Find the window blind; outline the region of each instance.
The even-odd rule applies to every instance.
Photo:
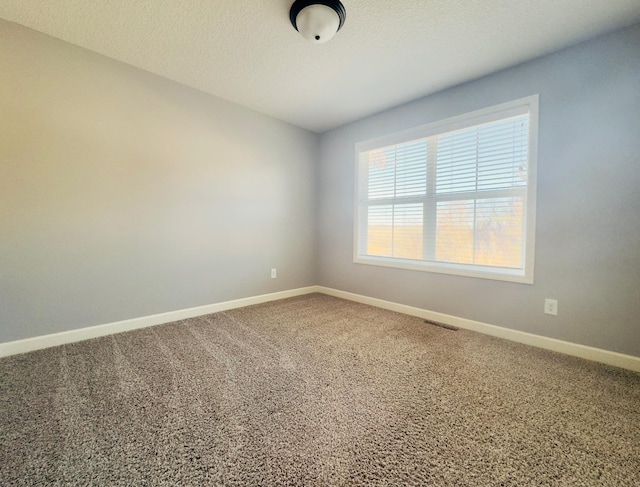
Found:
[[[528,232],[532,231],[532,213],[529,209],[531,184],[531,101],[520,106],[504,108],[447,124],[444,131],[430,126],[422,127],[423,137],[415,137],[421,130],[412,130],[409,139],[379,146],[373,141],[358,151],[357,212],[355,261],[366,263],[377,263],[429,270],[436,268],[439,272],[496,274],[503,277],[527,278]]]

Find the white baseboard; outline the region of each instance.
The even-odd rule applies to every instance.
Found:
[[[132,319],[4,343],[0,343],[0,357],[4,357],[84,340],[176,321],[242,307],[316,292],[418,317],[501,338],[598,362],[640,372],[640,357],[632,356],[519,331],[441,313],[322,286],[311,286],[302,288],[245,298]]]
[[[322,286],[316,286],[317,292],[365,304],[422,318],[504,339],[602,363],[640,372],[640,357],[632,356],[537,335],[501,327],[467,319],[392,302],[339,290]]]
[[[242,307],[311,293],[319,291],[316,285],[307,287],[261,295],[196,307],[142,317],[106,324],[92,326],[84,328],[14,341],[0,344],[0,357],[4,357],[84,340],[176,321]]]

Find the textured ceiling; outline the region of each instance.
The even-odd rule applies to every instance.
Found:
[[[1,0],[0,17],[6,19],[311,130],[321,132],[390,107],[442,89],[523,62],[592,37],[640,21],[640,0],[342,0],[348,15],[343,29],[328,44],[314,45],[307,42],[289,24],[288,13],[292,0]]]

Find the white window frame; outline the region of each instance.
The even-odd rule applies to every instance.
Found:
[[[526,97],[406,130],[357,143],[355,147],[355,196],[353,258],[354,263],[423,271],[523,283],[533,284],[534,270],[537,178],[538,118],[539,94]],[[524,199],[525,203],[524,270],[471,264],[463,264],[371,255],[359,252],[360,227],[367,225],[366,220],[367,205],[362,203],[359,154],[363,152],[433,136],[522,114],[529,113],[528,178]]]

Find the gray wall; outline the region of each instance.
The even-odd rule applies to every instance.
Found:
[[[559,339],[640,356],[640,25],[554,54],[408,104],[325,133],[322,137],[318,170],[319,218],[318,278],[321,285]],[[352,262],[354,191],[354,143],[364,140],[536,93],[540,93],[540,107],[535,284],[528,285],[356,264]],[[559,315],[554,317],[543,314],[544,297],[559,299]]]
[[[0,21],[0,342],[24,338],[315,284],[315,200],[313,176],[319,136],[5,21]],[[278,268],[278,279],[270,280],[270,267]]]
[[[414,102],[318,136],[24,28],[0,20],[0,342],[7,341],[309,285],[318,284],[507,327],[640,356],[640,25]],[[356,142],[535,93],[540,93],[539,174],[535,285],[529,285],[352,264],[354,146]],[[545,296],[559,299],[559,317],[541,313]],[[278,267],[278,280],[269,279],[269,268]]]

